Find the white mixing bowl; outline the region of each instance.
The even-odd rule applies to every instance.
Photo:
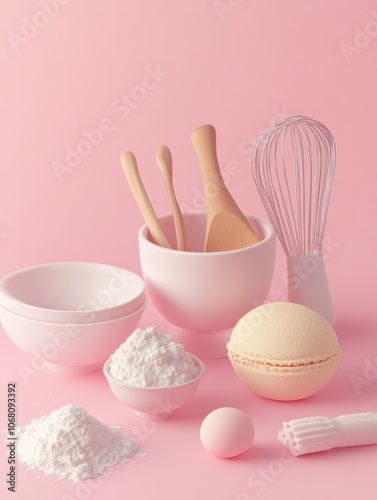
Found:
[[[43,322],[24,317],[14,313],[0,306],[0,320],[8,337],[19,349],[32,355],[30,367],[35,370],[41,370],[45,365],[48,369],[65,374],[79,374],[92,371],[102,366],[105,361],[133,332],[138,326],[147,302],[146,298],[144,303],[135,311],[126,316],[108,321],[94,323],[64,324]]]
[[[144,282],[139,276],[127,270],[107,264],[84,262],[58,262],[26,268],[9,274],[0,281],[0,305],[4,307],[9,311],[22,316],[39,321],[55,323],[95,323],[124,317],[141,307],[145,299]]]
[[[226,357],[227,330],[229,334],[241,317],[253,308],[262,304],[267,296],[273,275],[275,256],[275,231],[270,223],[254,216],[247,216],[262,241],[254,245],[229,251],[203,252],[205,237],[207,216],[206,212],[184,212],[183,216],[189,244],[189,251],[179,251],[155,245],[145,224],[139,231],[139,248],[141,265],[147,293],[159,313],[176,328],[169,330],[175,341],[183,343],[187,351],[195,354],[200,357]],[[162,228],[170,243],[174,246],[175,232],[173,216],[170,214],[159,217]]]

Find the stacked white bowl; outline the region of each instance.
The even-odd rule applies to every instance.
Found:
[[[92,371],[102,366],[119,345],[137,328],[146,305],[146,298],[143,280],[133,272],[111,265],[87,262],[59,262],[30,267],[9,274],[0,281],[0,320],[4,330],[12,342],[23,351],[32,355],[32,363],[39,366],[43,365],[54,371],[69,374],[78,374]]]

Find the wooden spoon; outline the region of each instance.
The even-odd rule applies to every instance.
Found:
[[[201,167],[204,179],[207,209],[207,224],[204,251],[209,252],[232,250],[252,245],[260,241],[250,223],[246,217],[241,211],[226,187],[222,178],[217,158],[216,145],[216,133],[215,128],[211,125],[205,125],[196,129],[192,132],[191,139]]]
[[[171,153],[168,147],[162,144],[157,151],[156,161],[162,173],[172,209],[177,241],[177,249],[182,251],[187,250],[187,238],[181,211],[176,198],[173,186],[172,177],[172,158]]]
[[[150,233],[155,243],[160,246],[168,248],[172,248],[171,247],[163,231],[143,185],[139,172],[135,156],[132,152],[128,151],[121,154],[121,163],[125,174],[140,210],[148,227]]]

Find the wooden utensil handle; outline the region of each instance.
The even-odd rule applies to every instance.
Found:
[[[216,139],[216,133],[215,128],[211,125],[207,124],[197,128],[192,132],[191,137],[192,143],[199,161],[200,166],[203,174],[205,183],[216,182],[220,188],[224,186],[224,182],[222,178],[217,158]]]
[[[177,249],[182,251],[187,250],[187,237],[182,215],[174,190],[172,178],[173,174],[172,157],[170,149],[165,145],[161,145],[158,150],[156,156],[156,160],[159,167],[162,172],[172,210],[176,234],[177,245]]]
[[[136,159],[132,152],[128,151],[121,154],[121,161],[123,169],[133,194],[150,232],[155,243],[162,247],[171,248],[171,247],[163,232],[155,212],[152,206],[141,179],[138,169]]]

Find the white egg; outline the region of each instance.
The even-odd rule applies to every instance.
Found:
[[[216,456],[224,458],[234,457],[244,452],[252,445],[255,434],[255,429],[252,421],[246,413],[238,409],[230,407],[223,407],[215,410],[208,414],[204,419],[201,425],[200,432],[200,437],[203,447],[210,453]]]

